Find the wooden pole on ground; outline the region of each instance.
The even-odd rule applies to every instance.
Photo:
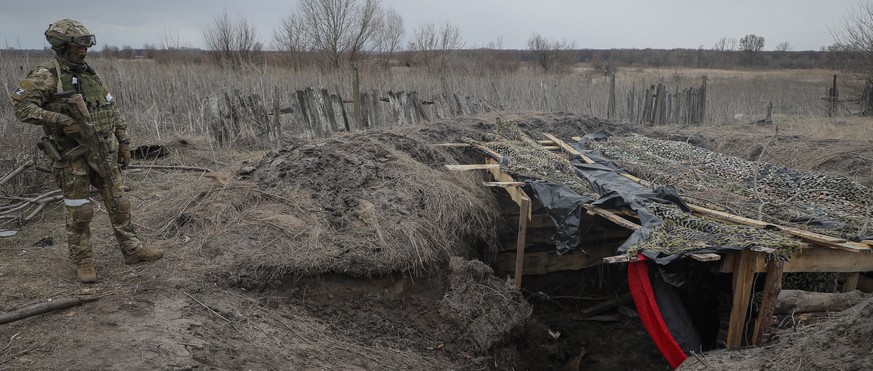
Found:
[[[50,312],[64,309],[84,304],[85,303],[98,300],[100,297],[93,296],[91,297],[84,297],[80,298],[74,297],[57,299],[50,302],[45,302],[32,305],[10,312],[0,314],[0,325],[16,321],[30,317]]]

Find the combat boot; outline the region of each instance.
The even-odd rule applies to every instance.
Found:
[[[93,283],[97,282],[96,272],[93,265],[92,261],[88,261],[84,262],[80,262],[77,266],[76,275],[77,273],[77,280],[82,283]]]
[[[124,263],[127,265],[132,265],[144,262],[152,261],[160,259],[164,253],[161,249],[145,247],[143,246],[138,249],[132,253],[124,255]]]

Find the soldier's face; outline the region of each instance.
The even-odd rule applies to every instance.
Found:
[[[71,58],[75,61],[83,61],[87,54],[88,47],[80,45],[73,43],[70,44],[70,54]]]

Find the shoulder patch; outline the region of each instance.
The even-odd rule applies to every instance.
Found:
[[[26,92],[23,88],[19,87],[12,93],[15,95],[22,97],[24,96]]]

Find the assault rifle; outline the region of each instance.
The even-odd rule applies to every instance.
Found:
[[[113,182],[118,181],[118,173],[112,170],[112,163],[115,159],[110,158],[110,153],[107,147],[101,140],[92,124],[88,121],[90,114],[82,95],[71,90],[55,93],[54,98],[66,103],[72,114],[72,118],[81,126],[81,134],[75,138],[78,143],[87,147],[89,153],[93,154],[96,158],[96,170],[100,177],[111,180]],[[112,184],[104,184],[112,192]]]

